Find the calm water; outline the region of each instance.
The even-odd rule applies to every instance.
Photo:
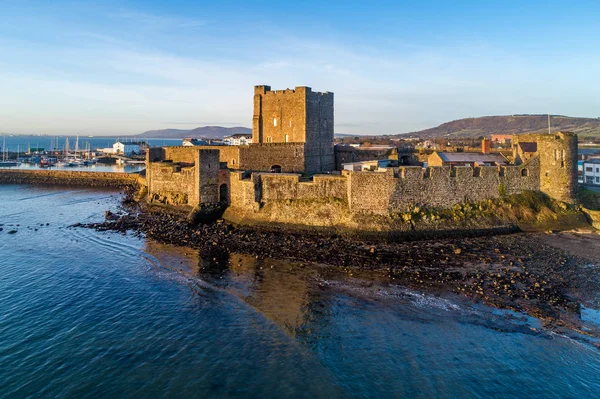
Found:
[[[5,135],[0,138],[0,149],[5,142],[5,148],[12,153],[17,151],[26,152],[28,148],[43,148],[47,151],[57,149],[64,150],[68,137],[68,143],[71,150],[75,148],[77,136],[43,136],[21,135],[13,135],[11,136]],[[84,136],[80,136],[78,145],[81,150],[87,149],[88,145],[92,150],[100,148],[106,148],[111,147],[118,140],[125,141],[142,141],[146,142],[151,146],[166,146],[181,145],[183,139],[154,139],[138,138],[130,136],[123,136],[119,137],[111,136],[96,136],[90,137]]]
[[[373,280],[277,260],[260,260],[244,255],[202,255],[190,250],[161,245],[130,236],[67,227],[73,223],[101,220],[105,209],[117,207],[118,194],[113,192],[0,185],[0,286],[0,398],[43,397],[257,397],[360,397],[515,398],[519,397],[590,398],[600,395],[600,351],[586,343],[542,331],[537,320],[476,305],[456,298],[438,298]]]
[[[43,168],[38,165],[40,164],[25,163],[21,163],[17,166],[5,167],[0,167],[0,169],[11,169],[34,170],[52,170],[75,171],[100,172],[114,172],[129,173],[138,172],[145,169],[145,164],[126,164],[122,165],[116,164],[111,165],[98,163],[86,166],[82,165],[82,166],[69,167],[62,165]]]

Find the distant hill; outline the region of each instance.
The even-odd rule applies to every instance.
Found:
[[[134,137],[147,138],[174,138],[172,139],[190,137],[205,138],[218,139],[238,133],[247,134],[252,134],[252,129],[244,127],[235,127],[229,128],[218,126],[206,126],[204,127],[198,127],[194,129],[169,129],[151,130],[134,136]]]
[[[191,137],[216,139],[225,137],[236,133],[247,134],[252,134],[252,129],[244,127],[235,127],[229,128],[217,126],[206,126],[204,127],[200,127],[193,129],[166,129],[152,130],[132,136],[134,137],[147,138],[186,138]],[[335,133],[335,137],[352,137],[356,135],[339,133]]]
[[[510,116],[490,116],[474,118],[467,118],[445,123],[437,127],[419,131],[393,136],[402,138],[413,137],[424,139],[438,138],[445,136],[452,138],[476,138],[480,136],[488,136],[493,134],[543,133],[548,131],[548,115],[512,115]],[[570,131],[578,134],[581,139],[600,138],[600,118],[585,118],[551,115],[551,131]]]

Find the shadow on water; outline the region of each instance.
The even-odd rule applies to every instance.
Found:
[[[586,367],[587,379],[599,369],[596,350],[593,346],[544,330],[539,320],[520,313],[500,310],[453,295],[427,294],[389,283],[379,272],[349,272],[342,269],[275,259],[264,259],[250,255],[217,251],[208,254],[147,241],[145,251],[157,258],[162,265],[201,283],[209,288],[235,297],[270,321],[288,336],[311,352],[335,379],[337,384],[358,397],[386,396],[433,397],[465,397],[493,396],[500,392],[515,396],[523,392],[533,395],[545,393],[537,374],[558,375],[557,362],[569,367],[580,357],[596,359]],[[555,384],[562,387],[557,392],[568,393],[573,382],[569,375],[561,374]],[[583,353],[570,358],[566,353],[574,344]],[[592,386],[582,381],[584,388],[576,388],[585,391]],[[474,381],[486,381],[482,385]]]
[[[424,293],[391,283],[383,271],[354,270],[268,258],[261,258],[253,255],[228,252],[217,250],[207,254],[188,248],[183,248],[147,241],[145,250],[160,261],[161,266],[194,278],[210,287],[223,291],[240,299],[280,327],[287,334],[301,340],[307,339],[332,323],[332,318],[338,317],[336,305],[340,299],[350,306],[384,308],[392,311],[404,318],[421,322],[443,318],[451,318],[461,323],[470,323],[500,331],[511,331],[534,335],[545,335],[539,320],[517,312],[492,308],[480,303],[476,304],[465,298],[443,291]]]
[[[386,274],[251,256],[216,249],[203,253],[186,248],[158,244],[132,235],[67,227],[83,220],[103,221],[105,210],[118,207],[118,197],[104,191],[66,190],[58,195],[45,195],[56,191],[30,186],[0,186],[0,224],[16,226],[17,234],[0,233],[0,397],[337,397],[503,397],[595,397],[600,389],[600,353],[591,344],[545,331],[539,321],[522,314],[498,310],[448,293],[405,288],[388,280]],[[582,315],[591,322],[600,320],[595,308],[585,307]]]

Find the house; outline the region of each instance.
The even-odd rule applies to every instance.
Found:
[[[593,185],[600,186],[600,158],[592,158],[583,162],[583,176],[582,183],[588,185]]]
[[[121,142],[117,142],[113,144],[113,154],[121,154],[127,156],[141,154],[140,143],[129,142],[125,143]]]
[[[235,134],[233,135],[224,137],[223,142],[226,145],[245,145],[252,144],[253,142],[252,138],[252,134]]]
[[[206,141],[201,139],[193,138],[184,138],[182,142],[182,146],[201,146],[208,145],[210,144]]]
[[[511,145],[512,137],[512,135],[500,134],[492,134],[491,137],[491,142],[496,145]]]
[[[509,164],[508,160],[503,155],[499,153],[483,154],[485,153],[467,153],[463,152],[459,153],[445,152],[439,152],[435,151],[429,156],[427,162],[428,166],[473,166],[471,167],[480,166],[504,166]]]

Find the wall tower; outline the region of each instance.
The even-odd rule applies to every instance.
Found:
[[[536,134],[514,135],[512,142],[516,155],[519,149],[524,148],[531,144],[535,143],[535,151],[539,157],[540,161],[540,191],[545,193],[554,198],[568,203],[572,203],[576,202],[576,198],[578,185],[577,180],[577,162],[578,140],[576,134],[569,132],[559,132],[548,134]]]

